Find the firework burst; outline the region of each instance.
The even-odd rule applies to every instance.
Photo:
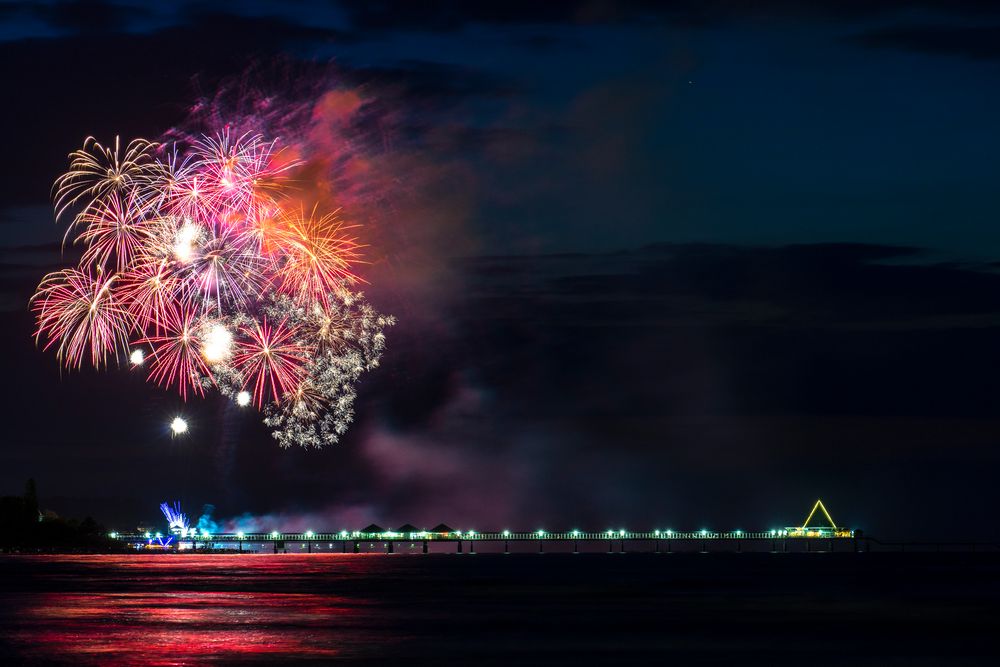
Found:
[[[67,269],[46,275],[32,299],[32,306],[37,318],[36,339],[46,338],[45,350],[57,344],[57,356],[68,368],[79,368],[84,357],[88,356],[95,367],[102,367],[110,356],[116,356],[117,352],[127,350],[129,336],[136,328],[114,287],[120,276],[115,274]]]
[[[284,321],[276,325],[270,325],[265,314],[261,322],[255,321],[251,325],[240,328],[246,340],[238,344],[240,350],[235,356],[234,365],[243,376],[248,386],[252,387],[257,407],[261,408],[268,397],[276,401],[295,387],[302,374],[308,351],[296,338],[297,327],[288,327]]]
[[[234,134],[228,130],[181,145],[165,146],[141,139],[104,146],[91,137],[70,156],[70,169],[56,180],[53,190],[56,219],[75,210],[65,238],[83,246],[81,265],[47,275],[29,303],[36,318],[36,338],[68,368],[79,368],[86,357],[97,368],[113,360],[147,372],[149,382],[178,391],[184,399],[216,388],[242,406],[255,405],[281,446],[318,447],[338,441],[353,417],[354,387],[361,373],[375,367],[384,345],[383,329],[395,321],[377,313],[351,288],[360,281],[355,272],[361,246],[336,211],[327,214],[292,201],[291,173],[300,163],[283,155],[278,142],[254,133]]]

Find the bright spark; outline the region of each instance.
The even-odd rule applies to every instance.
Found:
[[[170,428],[175,435],[179,435],[185,433],[188,429],[188,425],[186,421],[182,418],[178,416],[174,418],[170,424]]]
[[[144,364],[145,358],[143,350],[137,348],[131,352],[129,357],[130,363],[134,366],[140,366]]]
[[[185,222],[178,231],[174,240],[173,251],[177,260],[184,264],[190,262],[194,256],[196,243],[200,231],[198,227],[190,222]]]
[[[226,361],[231,355],[232,351],[233,335],[223,324],[214,324],[203,338],[202,353],[205,359],[212,364]]]
[[[236,403],[241,407],[245,407],[249,405],[252,399],[251,394],[247,391],[244,390],[239,392],[236,396]]]

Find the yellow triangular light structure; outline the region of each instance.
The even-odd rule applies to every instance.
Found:
[[[854,537],[854,530],[838,527],[825,507],[821,500],[817,500],[812,509],[801,526],[788,527],[781,531],[784,536],[791,537],[819,538]],[[809,526],[818,510],[829,524],[825,526]]]
[[[819,498],[814,505],[811,511],[801,526],[802,529],[808,528],[810,522],[817,510],[821,511],[823,515],[829,523],[829,526],[836,530],[837,526],[827,510]]]

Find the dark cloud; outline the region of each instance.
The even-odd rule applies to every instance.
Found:
[[[104,34],[120,31],[136,20],[147,18],[150,14],[146,9],[132,5],[125,6],[98,0],[76,0],[71,2],[39,3],[32,3],[34,15],[47,22],[55,28],[73,33],[86,34]]]
[[[653,0],[627,0],[623,2],[608,2],[601,0],[562,0],[540,3],[523,0],[508,1],[494,0],[472,3],[453,1],[435,3],[431,6],[419,6],[404,0],[371,2],[364,0],[345,0],[340,3],[345,9],[351,24],[358,31],[406,30],[455,31],[472,24],[515,25],[578,24],[659,20],[677,26],[708,26],[750,19],[775,19],[850,20],[920,11],[952,16],[988,16],[1000,13],[996,3],[972,0],[824,0],[804,3],[793,0],[765,0],[758,2],[746,2],[742,0],[670,0],[662,2]]]
[[[1000,25],[980,26],[956,26],[924,25],[918,26],[895,27],[869,31],[853,37],[849,41],[871,48],[894,49],[934,55],[944,55],[986,60],[994,60],[1000,58]]]
[[[675,26],[710,26],[748,20],[851,20],[918,13],[974,18],[1000,15],[995,2],[971,0],[823,0],[805,3],[792,0],[766,0],[751,3],[738,0],[670,0],[663,2],[652,0],[557,0],[541,3],[519,0],[489,0],[473,3],[450,0],[423,6],[402,0],[340,0],[329,5],[346,16],[350,32],[338,31],[339,39],[363,39],[385,31],[453,32],[475,24],[509,27],[660,21]],[[0,15],[10,19],[29,18],[41,21],[53,29],[71,34],[108,34],[128,30],[155,30],[168,26],[194,26],[210,15],[221,22],[272,16],[275,23],[293,24],[302,29],[316,28],[322,22],[310,5],[275,2],[254,3],[252,7],[242,8],[238,5],[206,11],[199,3],[183,2],[156,7],[156,12],[135,3],[117,3],[100,0],[66,0],[47,3],[11,2],[0,6]],[[553,39],[550,35],[528,38],[534,45],[550,46]],[[335,31],[327,19],[325,29]]]
[[[345,71],[345,77],[356,84],[371,86],[388,94],[409,100],[417,101],[429,99],[437,100],[448,99],[466,99],[472,96],[503,97],[522,92],[523,88],[513,79],[496,73],[464,66],[415,60],[402,60],[391,66],[361,66]]]

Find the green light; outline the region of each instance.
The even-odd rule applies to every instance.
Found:
[[[540,529],[536,531],[536,533],[538,537],[542,537],[545,535],[545,531],[541,529]]]
[[[671,536],[673,533],[673,531],[669,529],[666,532],[668,536]]]
[[[345,538],[348,536],[348,532],[346,530],[342,530],[341,532],[340,530],[340,536]]]
[[[311,538],[314,536],[314,532],[310,530],[307,530],[305,534],[306,537]]]
[[[704,536],[707,535],[707,530],[703,529],[700,531],[700,535]]]
[[[624,529],[622,529],[619,531],[619,535],[621,536],[625,536],[626,532]]]
[[[147,531],[145,534],[145,536],[147,539],[151,537],[151,533]]]
[[[505,529],[502,533],[504,537],[508,537],[510,535],[510,531]]]
[[[572,531],[572,535],[575,537],[579,535],[579,531],[575,529]]]
[[[606,531],[608,536],[612,536],[614,532],[614,531],[610,529]]]
[[[111,532],[108,536],[112,539],[116,539],[117,537],[117,533],[115,532]]]
[[[237,532],[237,538],[241,540],[244,539],[245,536],[243,532],[241,531],[242,532]]]
[[[661,535],[659,530],[655,530],[654,533],[657,536]]]
[[[270,537],[273,539],[278,537],[279,535],[278,531],[273,531],[270,533]]]
[[[736,530],[735,533],[736,536],[738,536],[742,535],[742,531],[740,530]]]

